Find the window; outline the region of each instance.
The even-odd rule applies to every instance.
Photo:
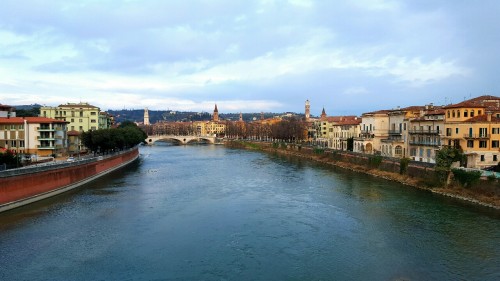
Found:
[[[480,128],[479,131],[480,137],[487,137],[487,128]]]
[[[478,110],[478,115],[481,115],[482,113],[482,111],[480,110]]]
[[[96,130],[96,128],[97,127],[93,126],[92,125],[91,130]]]
[[[470,115],[471,118],[474,117],[474,110],[471,110]]]
[[[455,111],[453,109],[452,113],[452,117],[455,118],[456,114],[455,116]]]
[[[469,148],[473,148],[474,146],[474,140],[467,140],[467,147]]]
[[[460,110],[458,110],[457,113],[457,117],[460,118],[461,117],[460,114]]]
[[[450,118],[450,111],[448,109],[447,114],[447,118]]]
[[[498,160],[497,155],[493,155],[493,161],[497,162]]]
[[[96,115],[96,112],[91,112],[91,115]]]
[[[497,140],[493,140],[491,144],[491,147],[494,148],[499,148],[499,141]]]
[[[24,140],[20,140],[19,143],[19,147],[25,147],[25,143]]]
[[[459,132],[459,128],[457,127],[455,131],[455,134],[458,134]]]
[[[451,128],[446,128],[446,136],[451,136],[452,132],[451,134],[452,130]]]
[[[83,117],[83,112],[78,113],[80,114],[80,117]]]
[[[75,127],[73,126],[71,126],[71,130],[75,130]]]
[[[426,153],[427,151],[427,158],[430,158],[431,156],[431,149],[427,149]]]
[[[499,134],[499,128],[492,128],[492,134]]]
[[[468,112],[466,109],[464,112],[464,117],[468,117]]]
[[[81,126],[79,126],[79,130],[82,131],[83,131],[83,127]]]
[[[485,156],[484,155],[480,155],[480,161],[483,162],[485,161]]]
[[[487,148],[487,142],[483,140],[482,140],[480,141],[479,142],[479,147],[482,148]]]
[[[395,147],[395,154],[398,155],[402,155],[402,147],[398,145],[398,146]]]
[[[74,119],[72,117],[71,122],[74,122]]]

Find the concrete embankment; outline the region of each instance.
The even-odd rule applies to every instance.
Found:
[[[39,167],[34,167],[4,171],[0,173],[0,212],[8,210],[53,196],[68,191],[115,170],[128,164],[138,158],[139,152],[137,146],[136,148],[109,156],[105,156],[68,163],[64,163],[57,165],[50,165]]]
[[[494,181],[482,180],[472,188],[465,189],[455,184],[448,188],[442,188],[432,164],[410,161],[405,162],[398,159],[356,153],[345,151],[339,151],[292,144],[260,142],[238,141],[229,141],[225,143],[228,147],[260,150],[265,152],[304,158],[325,164],[340,167],[354,171],[360,172],[400,183],[430,192],[462,201],[495,209],[500,210],[500,187],[498,180]]]

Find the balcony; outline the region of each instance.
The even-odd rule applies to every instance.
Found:
[[[55,129],[53,128],[48,127],[50,126],[41,126],[43,127],[38,127],[36,128],[38,132],[39,131],[43,131],[48,132],[55,131]]]
[[[402,134],[401,130],[389,130],[389,135],[400,135]]]
[[[441,142],[437,142],[423,141],[410,141],[409,143],[410,145],[421,146],[433,146],[437,147],[441,146]]]
[[[374,134],[370,133],[361,133],[358,138],[357,136],[355,139],[362,140],[370,140],[374,138]]]
[[[54,150],[55,148],[54,146],[38,145],[37,144],[37,148],[40,149]]]
[[[50,136],[37,136],[37,140],[44,140],[48,141],[55,140],[55,138]]]
[[[401,138],[388,138],[386,139],[381,139],[381,142],[388,143],[392,143],[399,142],[403,143],[403,139]]]
[[[439,135],[443,132],[439,130],[425,130],[421,129],[423,130],[408,130],[409,134],[420,134],[435,135]]]
[[[488,139],[490,138],[490,134],[465,134],[463,137],[466,139]]]

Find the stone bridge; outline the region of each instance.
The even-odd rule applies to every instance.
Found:
[[[197,142],[204,141],[209,143],[214,144],[216,140],[216,137],[210,136],[200,136],[184,135],[186,136],[180,135],[151,135],[153,136],[148,136],[146,140],[148,144],[152,145],[153,144],[157,141],[165,140],[166,141],[173,141],[183,145],[187,144],[191,142]]]

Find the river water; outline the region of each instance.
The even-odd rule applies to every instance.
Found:
[[[194,146],[158,146],[141,148],[141,160],[126,168],[115,172],[71,192],[36,204],[0,214],[0,280],[500,280],[500,218],[497,213],[477,207],[470,206],[398,184],[369,176],[313,163],[302,159],[290,159],[274,155],[210,145]]]

